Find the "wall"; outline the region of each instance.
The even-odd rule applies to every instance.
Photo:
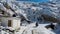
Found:
[[[12,26],[15,30],[16,29],[20,28],[20,20],[19,19],[15,20],[17,19],[13,19],[12,22]]]
[[[6,18],[2,18],[1,22],[2,20],[2,24],[1,25],[5,27],[7,26],[8,22],[8,20]]]

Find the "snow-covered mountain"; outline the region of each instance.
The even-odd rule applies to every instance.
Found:
[[[41,18],[42,20],[49,20],[49,21],[52,21],[53,20],[53,22],[56,22],[56,21],[59,22],[59,19],[60,19],[60,15],[59,15],[60,13],[59,12],[60,12],[60,10],[59,10],[60,6],[59,6],[60,4],[58,4],[59,2],[53,2],[52,0],[51,2],[40,2],[40,3],[35,3],[35,2],[19,2],[14,0],[2,0],[0,1],[0,8],[2,11],[6,12],[7,14],[12,17],[12,16],[15,16],[16,17],[16,16],[20,16],[23,15],[27,20],[36,21],[39,22]],[[51,19],[48,18],[51,18]],[[53,19],[51,20],[51,19]]]

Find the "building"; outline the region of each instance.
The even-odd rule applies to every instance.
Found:
[[[5,27],[11,27],[15,29],[19,29],[20,27],[20,22],[21,24],[20,19],[21,18],[15,17],[3,17],[1,18],[2,24],[1,25]]]

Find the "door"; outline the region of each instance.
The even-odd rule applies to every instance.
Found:
[[[12,21],[10,20],[8,20],[8,27],[11,27]]]

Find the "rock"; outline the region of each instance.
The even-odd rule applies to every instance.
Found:
[[[58,19],[59,18],[55,18],[47,15],[42,15],[42,16],[44,19],[45,20],[53,22],[59,22],[60,23]]]

